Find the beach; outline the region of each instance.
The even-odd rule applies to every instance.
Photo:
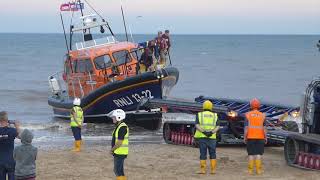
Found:
[[[245,147],[217,147],[217,173],[214,175],[200,175],[196,173],[199,171],[199,153],[197,148],[164,144],[138,144],[130,146],[130,151],[125,163],[125,172],[128,179],[135,180],[173,180],[188,179],[192,180],[201,179],[223,179],[227,180],[238,179],[279,179],[277,180],[287,179],[291,180],[298,179],[304,179],[313,180],[320,178],[320,173],[313,171],[307,171],[287,166],[283,154],[283,147],[265,147],[264,163],[265,173],[260,176],[256,175],[250,176],[247,173],[247,159]],[[84,150],[79,153],[72,152],[67,148],[40,150],[37,161],[37,179],[44,180],[87,180],[116,179],[113,170],[113,157],[109,153],[109,146],[104,147],[97,145],[88,147],[84,144]]]
[[[318,68],[320,64],[318,51],[314,46],[319,39],[319,35],[172,35],[172,46],[171,59],[174,66],[178,68],[180,72],[179,82],[172,90],[171,97],[192,100],[201,95],[212,97],[248,100],[256,96],[264,102],[294,106],[299,106],[301,95],[312,78],[319,75]],[[34,145],[40,149],[37,164],[38,180],[53,180],[73,179],[77,180],[108,179],[115,179],[113,172],[113,160],[109,152],[110,136],[114,127],[107,124],[89,124],[83,128],[84,150],[78,154],[70,152],[73,140],[68,121],[53,118],[52,108],[48,104],[48,76],[57,71],[62,71],[62,57],[65,52],[63,34],[0,34],[1,44],[0,58],[6,63],[0,69],[2,80],[0,88],[0,107],[8,112],[11,120],[20,119],[23,128],[30,129],[34,134]],[[126,173],[130,179],[245,179],[254,179],[259,176],[246,176],[247,163],[245,147],[218,147],[217,152],[218,161],[217,174],[213,177],[209,175],[203,176],[196,174],[199,169],[199,149],[187,147],[163,144],[162,134],[161,130],[152,132],[138,127],[130,126],[130,154],[126,161]],[[260,178],[265,179],[315,179],[320,177],[320,173],[290,167],[286,165],[283,155],[283,147],[267,147],[265,155],[265,174]],[[136,42],[142,42],[154,38],[154,35],[142,35],[134,35]],[[187,120],[184,116],[176,114],[168,120]],[[120,35],[119,39],[125,39],[125,35]]]

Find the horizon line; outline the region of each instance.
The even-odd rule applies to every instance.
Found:
[[[173,33],[170,35],[200,35],[198,36],[205,35],[262,35],[260,36],[267,35],[265,36],[274,35],[297,35],[295,36],[304,35],[316,36],[319,35],[320,37],[320,34],[310,33],[287,33],[289,34],[283,33],[278,33],[274,34],[270,33],[203,33],[199,34],[195,33]],[[65,34],[62,32],[0,32],[0,34]],[[131,35],[154,35],[157,33],[135,33]],[[125,33],[114,33],[117,35],[125,35]],[[93,33],[96,34],[98,33]]]

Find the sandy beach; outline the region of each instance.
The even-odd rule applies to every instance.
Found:
[[[135,180],[156,180],[160,179],[173,180],[188,179],[192,180],[201,179],[238,179],[291,179],[304,179],[313,180],[320,178],[320,172],[302,170],[287,166],[283,156],[283,147],[267,147],[264,158],[265,172],[263,176],[248,176],[246,170],[247,164],[245,147],[217,147],[218,165],[216,175],[199,175],[196,173],[199,169],[199,153],[197,148],[188,147],[163,144],[140,144],[130,146],[130,153],[125,163],[125,171],[128,179]],[[95,146],[89,147],[85,147],[81,153],[74,153],[67,149],[60,149],[40,150],[37,162],[37,179],[44,180],[88,180],[115,179],[113,171],[113,158],[109,153],[109,147]]]

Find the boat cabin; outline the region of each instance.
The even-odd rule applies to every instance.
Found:
[[[77,50],[71,51],[64,64],[64,75],[63,73],[64,80],[67,84],[69,96],[76,97],[82,97],[88,94],[93,90],[102,86],[108,83],[124,79],[138,74],[137,65],[138,67],[138,54],[137,45],[133,43],[127,42],[109,42],[104,45],[97,47],[97,45],[91,48],[84,48]]]
[[[104,19],[99,19],[94,13],[89,15],[81,16],[79,20],[75,22],[70,28],[69,46],[66,38],[67,49],[68,51],[64,64],[63,80],[65,81],[69,97],[83,97],[87,95],[92,91],[106,84],[137,75],[139,72],[139,64],[138,60],[140,59],[141,53],[138,48],[138,44],[126,41],[120,42],[116,40],[108,24]],[[107,36],[104,28],[108,28],[111,35]],[[77,43],[73,43],[74,40]]]

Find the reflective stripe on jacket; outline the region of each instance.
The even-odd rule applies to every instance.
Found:
[[[247,129],[247,139],[265,139],[264,128],[264,126],[265,114],[257,110],[252,110],[254,111],[247,112],[245,115],[248,122]]]
[[[74,106],[72,109],[72,110],[74,113],[70,115],[71,119],[70,126],[73,127],[78,127],[78,123],[81,126],[83,122],[83,112],[82,108],[78,106]]]
[[[211,131],[216,127],[216,123],[218,119],[218,118],[217,114],[209,111],[202,111],[204,112],[200,112],[197,114],[199,122],[199,126],[206,131]],[[197,130],[196,131],[194,137],[197,138],[206,138],[208,137],[201,132]],[[208,138],[215,139],[216,139],[216,133],[214,133]]]
[[[113,131],[113,135],[115,132],[115,144],[117,144],[118,140],[118,133],[120,128],[125,126],[127,130],[127,132],[125,136],[123,142],[122,140],[122,145],[114,151],[115,154],[120,155],[128,155],[128,151],[129,147],[128,148],[129,142],[129,129],[127,125],[123,122],[121,122],[121,124]]]

